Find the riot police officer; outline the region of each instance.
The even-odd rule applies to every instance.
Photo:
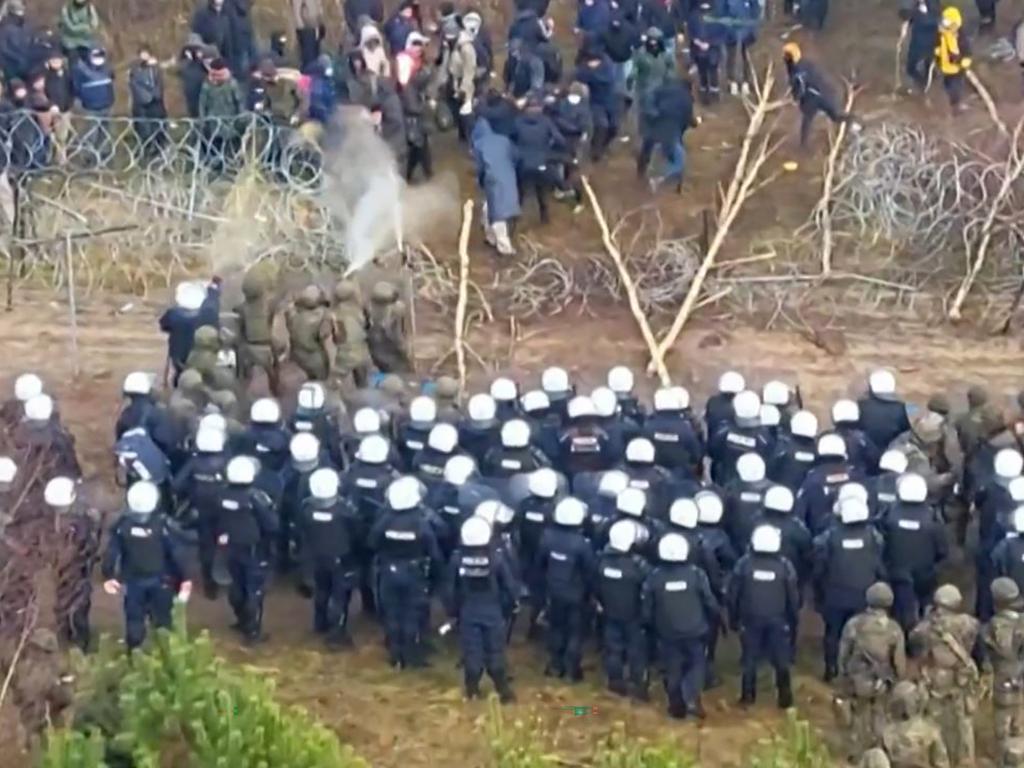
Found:
[[[402,469],[406,471],[411,470],[414,457],[426,447],[427,437],[436,422],[437,411],[435,402],[432,398],[425,396],[420,396],[413,399],[409,406],[407,419],[397,425],[396,434],[396,443],[402,462]]]
[[[458,431],[454,426],[448,423],[434,424],[426,438],[426,444],[414,457],[411,464],[411,470],[424,485],[428,491],[443,481],[445,467],[450,459],[455,456],[458,445]]]
[[[496,417],[501,423],[519,417],[519,407],[518,402],[519,394],[517,385],[512,379],[505,377],[498,377],[490,384],[489,393],[496,406]]]
[[[735,371],[727,371],[721,375],[718,381],[718,392],[707,400],[705,411],[705,424],[709,438],[718,432],[723,425],[732,423],[734,415],[733,402],[735,396],[746,389],[746,383],[743,376]]]
[[[846,483],[863,481],[863,474],[848,462],[846,444],[838,434],[828,433],[819,437],[817,443],[818,462],[815,467],[808,472],[799,490],[794,511],[795,516],[804,521],[812,535],[818,535],[830,525],[832,520],[834,503],[839,487]]]
[[[497,444],[500,426],[496,416],[496,403],[490,395],[481,393],[472,396],[467,403],[466,416],[458,426],[458,444],[475,459],[477,466],[481,466],[488,451]]]
[[[866,435],[860,427],[860,412],[858,404],[854,400],[840,399],[833,404],[831,412],[833,425],[835,432],[842,437],[846,445],[848,458],[851,463],[865,474],[874,474],[877,468],[880,450]]]
[[[239,451],[246,455],[252,455],[260,460],[261,467],[275,474],[280,474],[288,461],[291,435],[282,422],[279,403],[272,398],[260,398],[254,402],[250,408],[250,425],[238,440]]]
[[[644,421],[643,433],[655,448],[655,463],[682,478],[698,479],[702,476],[703,448],[700,435],[685,412],[687,404],[680,395],[686,391],[681,388],[663,388],[655,391],[653,401],[653,413]]]
[[[596,422],[596,413],[593,403],[588,397],[576,396],[569,401],[566,407],[566,424],[559,434],[558,441],[559,450],[556,462],[557,468],[569,477],[585,472],[599,472],[609,469],[611,464],[610,441],[608,435]]]
[[[718,484],[727,485],[736,478],[736,465],[741,456],[748,453],[755,453],[763,458],[769,454],[771,447],[771,442],[768,430],[760,424],[761,403],[757,394],[748,389],[737,394],[732,400],[733,414],[729,421],[720,424],[715,432],[709,432],[709,445],[708,452],[711,463],[711,478]]]
[[[283,472],[282,483],[283,487],[277,541],[277,567],[283,572],[290,570],[297,560],[301,543],[298,523],[302,506],[309,494],[309,477],[319,468],[327,463],[321,453],[322,445],[312,432],[299,432],[293,436],[289,444],[290,462]]]
[[[500,429],[500,445],[493,448],[486,454],[482,468],[484,473],[488,478],[499,479],[506,479],[518,474],[530,473],[549,464],[548,459],[536,448],[531,445],[531,432],[527,421],[517,418],[505,422]]]
[[[529,597],[528,637],[535,637],[538,630],[537,620],[544,606],[544,573],[533,566],[537,561],[537,554],[544,532],[553,522],[554,509],[560,499],[558,474],[550,468],[541,468],[532,473],[528,480],[528,495],[517,504],[518,538],[519,554],[524,566],[524,578]]]
[[[908,462],[906,454],[897,450],[887,450],[880,457],[878,467],[879,471],[877,475],[867,478],[866,485],[869,495],[869,506],[875,518],[884,519],[897,501],[897,480],[908,470]]]
[[[769,487],[764,496],[764,512],[754,520],[754,529],[765,524],[780,530],[781,542],[781,553],[793,566],[796,571],[799,583],[803,584],[809,575],[812,551],[812,539],[803,522],[793,516],[794,498],[790,489],[782,485]]]
[[[751,452],[740,456],[735,465],[735,478],[726,488],[725,524],[736,551],[743,551],[749,542],[755,521],[763,512],[765,494],[773,483],[765,479],[766,466],[763,459],[759,454]]]
[[[575,391],[568,374],[562,367],[553,366],[543,370],[541,377],[541,389],[548,396],[551,409],[564,424],[568,419],[567,409],[569,401],[573,398]]]
[[[654,444],[644,436],[630,441],[625,450],[625,460],[621,468],[628,475],[630,487],[642,490],[646,494],[649,514],[656,519],[664,519],[673,493],[676,489],[672,476],[667,469],[656,464],[656,452]]]
[[[818,419],[812,412],[802,410],[793,414],[789,424],[789,431],[781,434],[777,439],[773,450],[767,462],[767,476],[773,481],[787,487],[795,494],[799,491],[807,475],[814,465],[817,458],[816,441],[818,430]]]

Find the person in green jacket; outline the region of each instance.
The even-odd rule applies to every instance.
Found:
[[[102,35],[101,22],[96,9],[91,0],[70,0],[61,8],[59,23],[61,45],[71,67],[80,58],[88,55],[89,50],[100,43]]]
[[[675,73],[676,64],[672,53],[667,50],[662,31],[656,27],[650,27],[642,37],[642,44],[633,52],[633,90],[635,97],[638,129],[642,134],[644,122],[652,112],[651,98],[657,89],[665,83],[669,75]]]
[[[203,122],[202,130],[204,155],[207,161],[220,169],[237,148],[240,127],[237,118],[244,110],[245,102],[241,92],[224,59],[218,58],[211,62],[207,78],[200,91],[198,107],[199,117]]]

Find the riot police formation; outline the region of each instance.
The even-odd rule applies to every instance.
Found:
[[[275,562],[311,600],[311,630],[335,651],[361,639],[355,611],[379,618],[389,662],[399,669],[428,665],[438,632],[431,609],[439,602],[447,616],[440,629],[457,640],[467,697],[479,696],[485,671],[502,701],[513,700],[507,644],[520,631],[529,643],[543,641],[546,674],[574,683],[588,674],[588,640],[596,638],[604,684],[616,695],[649,700],[652,674],[661,675],[672,717],[703,717],[702,692],[722,682],[735,685],[741,704],[756,702],[758,667],[773,667],[779,707],[794,704],[793,668],[802,613],[811,608],[823,617],[823,676],[836,684],[835,702],[853,756],[875,749],[893,765],[910,765],[911,743],[931,749],[931,764],[969,764],[974,754],[973,718],[983,670],[993,672],[993,706],[1000,749],[1012,752],[1020,727],[1024,625],[1017,614],[1024,577],[1024,461],[975,391],[971,415],[942,422],[969,447],[958,484],[929,484],[933,467],[911,435],[893,431],[907,405],[898,399],[891,375],[872,374],[864,397],[836,402],[830,428],[820,432],[818,420],[784,382],[765,384],[763,400],[736,371],[725,373],[701,417],[684,387],[658,388],[647,406],[634,392],[633,376],[619,365],[590,396],[561,368],[547,368],[534,389],[504,377],[462,403],[453,384],[416,391],[402,378],[355,375],[356,356],[344,377],[331,377],[332,356],[306,348],[310,370],[330,380],[303,383],[291,402],[263,396],[250,402],[215,396],[202,372],[186,367],[166,399],[141,371],[126,377],[114,449],[126,503],[107,531],[102,573],[107,590],[124,595],[126,646],[142,643],[148,625],[167,626],[174,597],[187,598],[192,577],[179,550],[194,536],[202,594],[212,601],[225,585],[237,629],[250,644],[263,641],[263,603]],[[98,556],[98,518],[70,475],[49,481],[45,495],[62,531],[81,544],[61,571],[62,638],[87,644],[91,570]],[[22,376],[4,409],[28,448],[53,457],[55,468],[77,467],[73,442],[38,378]],[[942,582],[951,549],[946,533],[955,501],[974,511],[979,532],[975,561],[983,625],[965,612],[958,589]],[[730,628],[739,637],[740,679],[723,681],[715,650]],[[917,686],[905,687],[909,655],[920,670]],[[316,305],[317,328],[331,313]],[[907,416],[910,431],[926,422]],[[335,301],[353,299],[346,286]]]

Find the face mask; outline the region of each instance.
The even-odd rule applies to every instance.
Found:
[[[578,105],[582,100],[582,96],[575,94],[571,94],[567,96],[568,102],[573,105]]]

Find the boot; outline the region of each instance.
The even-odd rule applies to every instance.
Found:
[[[669,697],[668,709],[667,710],[670,717],[674,719],[685,719],[687,715],[687,709],[682,697],[678,694],[674,694]]]
[[[219,585],[211,578],[207,579],[203,578],[203,593],[205,598],[212,601],[217,599],[219,595]]]
[[[694,703],[689,706],[689,712],[699,719],[703,721],[706,717],[706,712],[703,706],[702,700],[699,696]]]
[[[794,702],[791,684],[791,678],[789,670],[777,673],[777,682],[778,696],[777,701],[779,709],[788,709],[792,707]]]
[[[713,668],[709,668],[704,687],[704,691],[710,691],[720,686],[721,683],[716,673]]]
[[[509,684],[507,673],[502,670],[492,676],[496,690],[498,694],[500,703],[507,704],[515,702],[516,698],[514,693]]]
[[[480,674],[471,674],[467,672],[464,676],[464,683],[466,698],[472,700],[480,698],[481,694],[479,685],[480,679]]]
[[[345,627],[341,627],[331,631],[327,634],[326,643],[329,650],[336,650],[349,649],[353,648],[354,644]]]
[[[584,677],[582,669],[579,665],[575,665],[569,672],[569,677],[570,681],[574,683],[581,682]]]
[[[628,691],[625,682],[622,678],[610,678],[607,687],[611,692],[624,697],[628,695]]]
[[[824,675],[824,682],[829,683],[833,681],[838,676],[837,666],[834,662],[826,663]]]
[[[558,665],[553,662],[549,662],[544,669],[544,676],[552,678],[565,678],[565,672],[564,668]]]
[[[753,705],[756,701],[756,676],[752,675],[743,675],[741,683],[741,697],[738,703],[742,706],[748,706]]]
[[[650,702],[650,697],[647,685],[644,683],[640,683],[633,686],[631,693],[633,700],[641,702]]]

